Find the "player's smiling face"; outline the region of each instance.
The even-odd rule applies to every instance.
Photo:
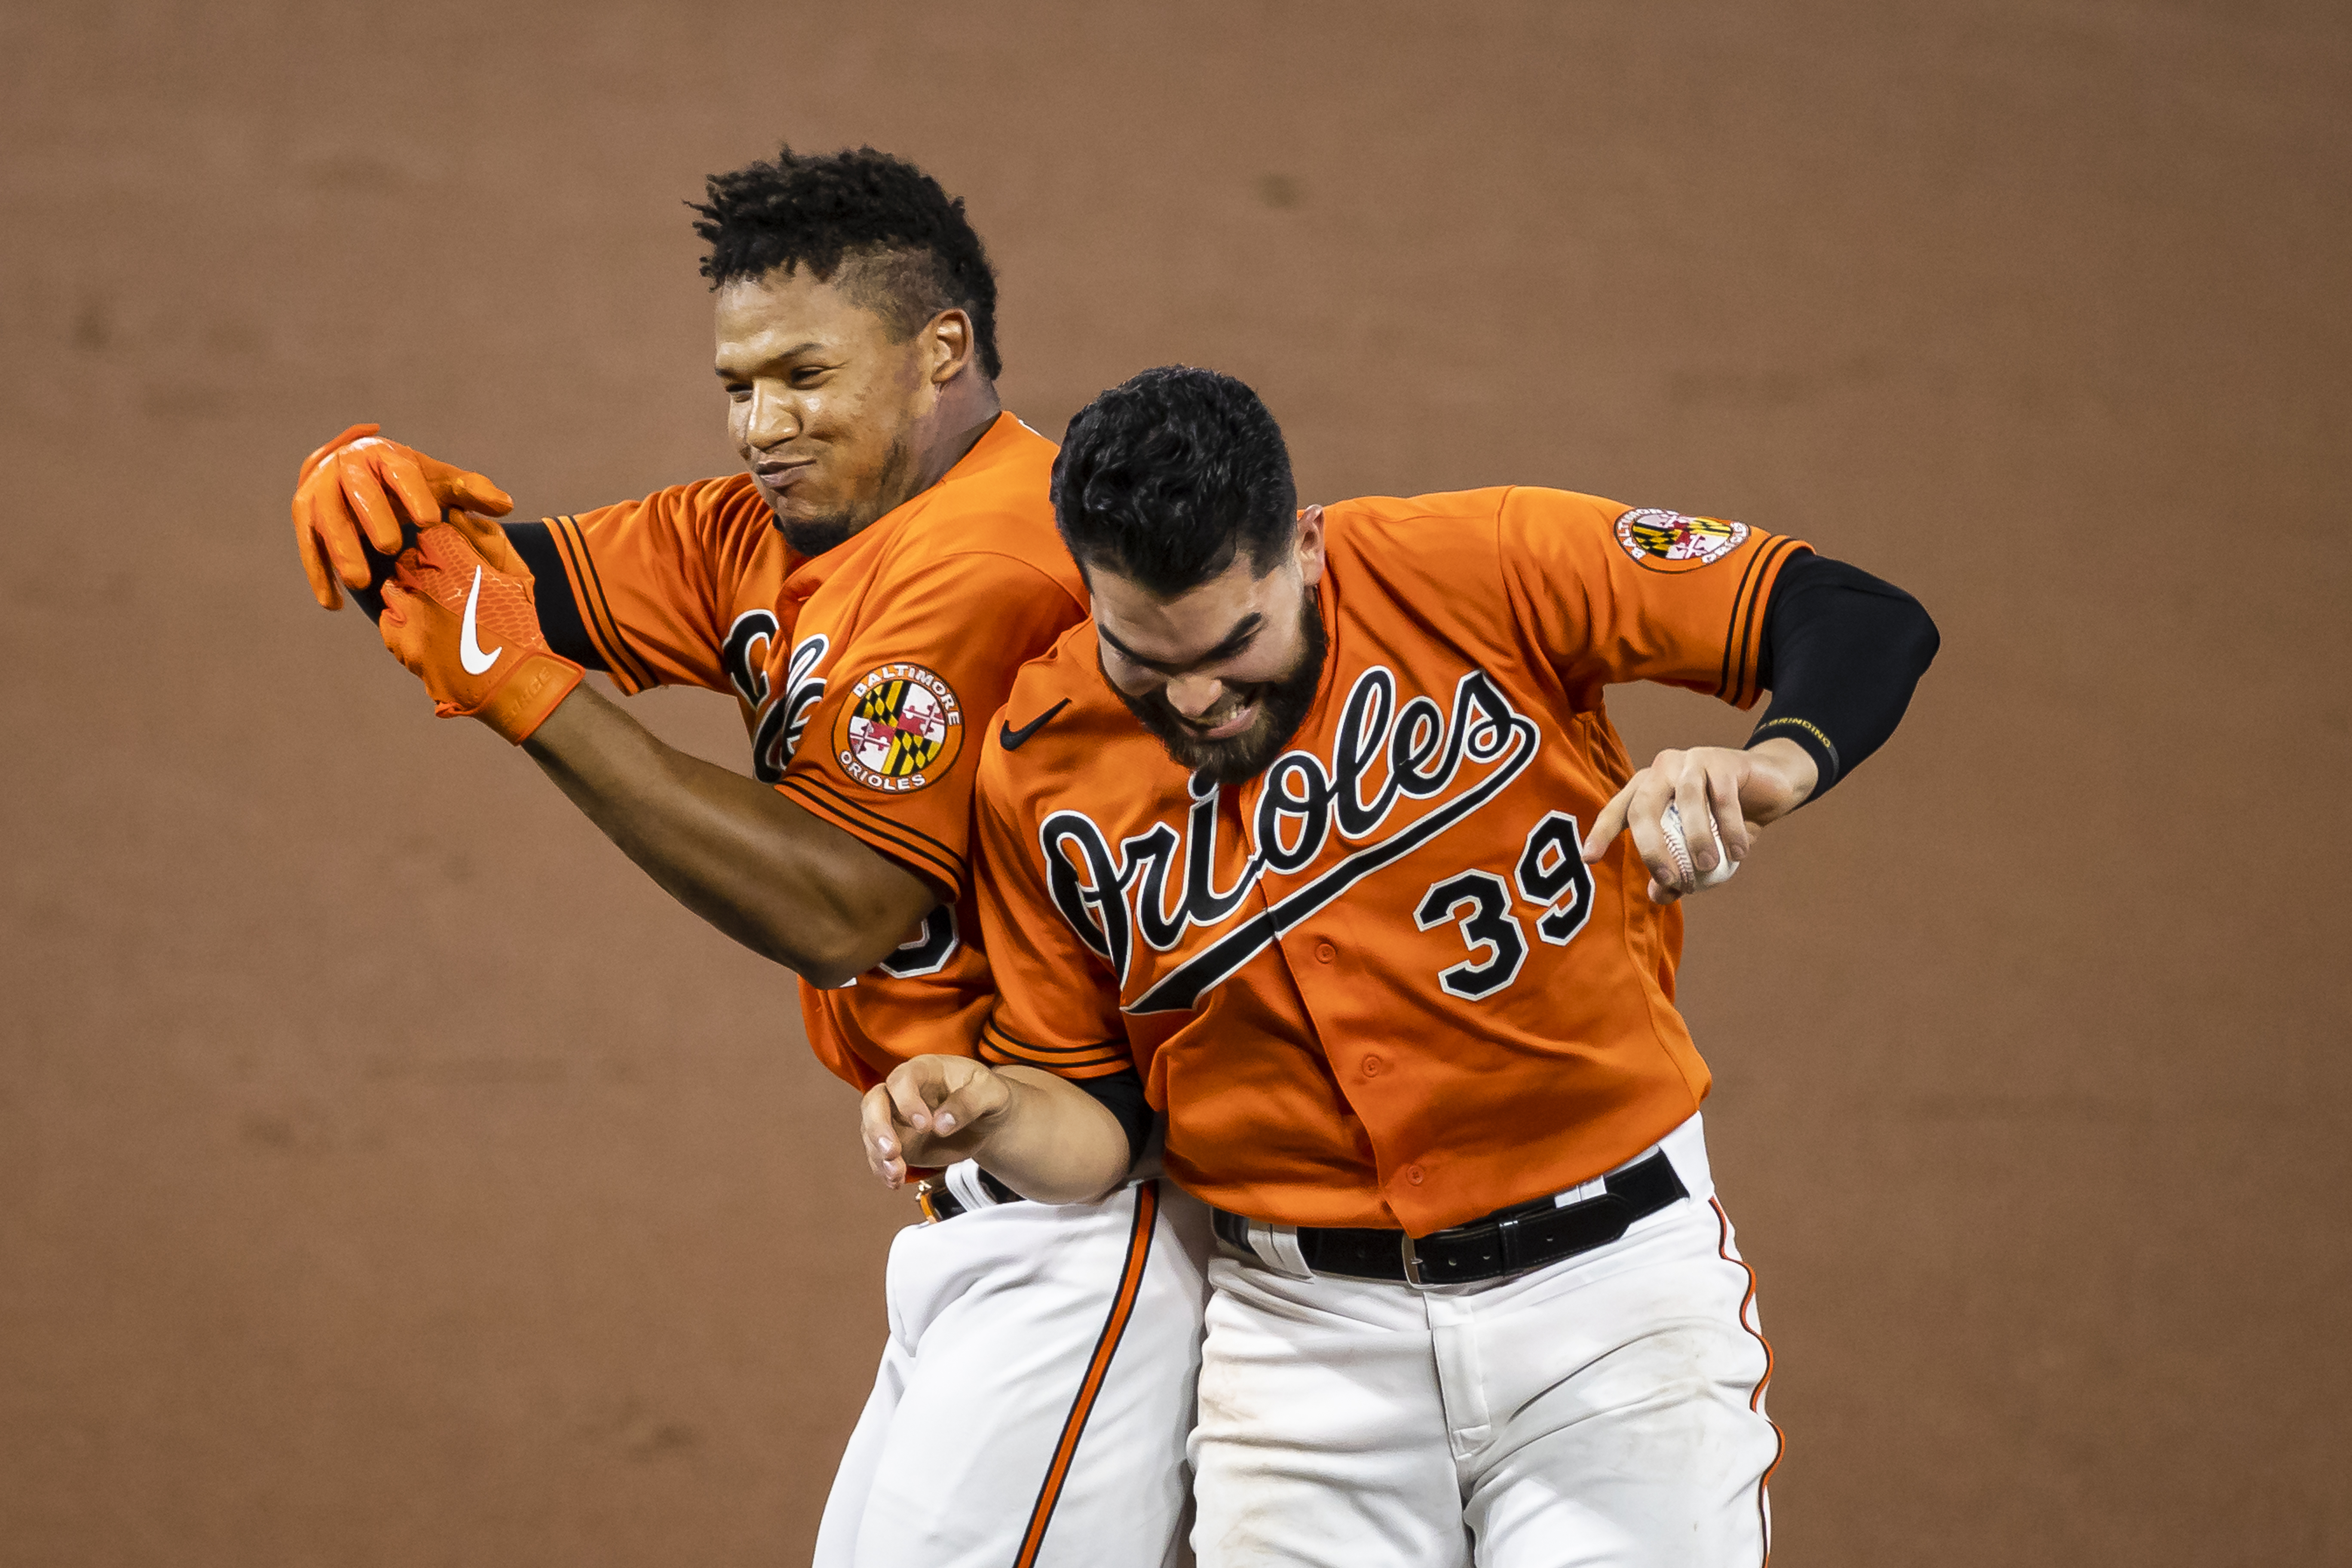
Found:
[[[788,541],[810,556],[838,544],[912,496],[922,487],[922,422],[939,401],[933,369],[937,333],[926,331],[895,342],[886,321],[843,289],[845,270],[820,282],[805,267],[725,283],[717,292],[715,367],[730,398],[730,433]]]
[[[1222,574],[1173,598],[1162,597],[1105,563],[1087,567],[1102,674],[1114,691],[1179,763],[1222,783],[1236,783],[1262,772],[1288,743],[1312,706],[1327,647],[1316,592],[1324,563],[1320,507],[1304,511],[1290,552],[1266,570],[1241,554]]]

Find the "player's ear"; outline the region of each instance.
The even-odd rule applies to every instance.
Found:
[[[925,328],[926,345],[930,360],[929,380],[936,385],[943,385],[972,362],[973,331],[970,316],[961,309],[951,309],[937,314]]]
[[[1323,522],[1323,509],[1319,504],[1307,506],[1300,511],[1294,541],[1294,550],[1304,583],[1311,586],[1319,581],[1325,563],[1325,544]]]

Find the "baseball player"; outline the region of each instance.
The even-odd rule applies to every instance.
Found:
[[[1087,1200],[1123,1174],[1125,1142],[1085,1081],[1139,1067],[1168,1121],[1166,1170],[1214,1207],[1218,1239],[1193,1455],[1202,1564],[1757,1564],[1768,1551],[1767,1481],[1781,1443],[1763,1407],[1771,1361],[1729,1219],[1715,1195],[1698,1111],[1710,1079],[1674,1005],[1683,896],[1745,861],[1764,827],[1831,788],[1891,734],[1937,645],[1932,623],[1908,595],[1762,528],[1528,487],[1297,508],[1283,437],[1249,388],[1209,371],[1163,369],[1107,393],[1074,419],[1055,474],[1057,521],[1092,589],[1092,617],[1023,672],[979,773],[982,914],[999,992],[979,1057],[911,1060],[866,1097],[865,1146],[886,1182],[953,1152],[1036,1194]],[[1607,719],[1604,687],[1643,679],[1772,705],[1747,747],[1668,751],[1637,773]]]
[[[1003,703],[1017,668],[1085,614],[1084,584],[1054,531],[1047,492],[1055,447],[998,405],[993,272],[959,203],[913,166],[868,150],[809,158],[785,150],[779,159],[712,178],[698,226],[717,300],[717,367],[746,470],[580,514],[498,526],[511,503],[488,481],[355,428],[306,462],[293,507],[302,559],[322,605],[378,592],[382,637],[448,715],[473,716],[523,749],[632,858],[713,925],[799,973],[808,1037],[828,1068],[862,1090],[912,1055],[970,1053],[992,996],[970,891],[969,805],[982,721]],[[877,1380],[828,1500],[816,1556],[824,1568],[1164,1562],[1179,1552],[1208,1229],[1205,1211],[1149,1174],[1107,1183],[1079,1206],[1036,1205],[966,1162],[925,1186],[925,1224],[900,1234],[888,1262],[889,1335]],[[732,693],[751,735],[751,778],[674,752],[581,680],[583,668],[604,670],[626,694],[668,683]],[[1102,1079],[1134,1166],[1150,1121],[1138,1079]]]

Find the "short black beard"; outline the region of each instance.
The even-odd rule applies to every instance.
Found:
[[[1255,689],[1260,710],[1256,721],[1242,734],[1223,740],[1206,740],[1176,714],[1161,689],[1142,697],[1131,696],[1105,678],[1106,682],[1139,722],[1156,737],[1174,761],[1220,784],[1236,784],[1260,773],[1285,751],[1312,708],[1328,649],[1316,590],[1310,586],[1302,596],[1301,628],[1307,648],[1296,668],[1277,681]]]
[[[789,520],[772,512],[772,521],[793,550],[805,559],[818,556],[841,545],[910,497],[898,494],[915,467],[910,447],[903,436],[892,443],[877,482],[866,498],[838,511],[822,516]]]
[[[861,517],[856,510],[818,517],[787,521],[778,516],[773,523],[793,551],[802,558],[814,558],[841,545],[876,520],[871,517]]]

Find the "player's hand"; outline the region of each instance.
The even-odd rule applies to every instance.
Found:
[[[420,531],[415,544],[402,552],[383,588],[384,608],[377,627],[388,649],[422,679],[442,717],[468,716],[479,719],[513,742],[525,740],[580,681],[583,668],[548,648],[537,620],[531,577],[511,552],[496,523],[459,511]]]
[[[982,1063],[965,1057],[929,1055],[908,1059],[865,1095],[861,1115],[862,1143],[871,1167],[887,1187],[898,1188],[907,1180],[908,1168],[935,1169],[976,1156],[992,1131],[992,1125],[1014,1101],[1013,1085]]]
[[[307,457],[300,468],[291,508],[299,557],[318,603],[330,611],[341,607],[339,584],[364,591],[375,575],[363,545],[386,558],[397,555],[414,531],[438,521],[453,507],[501,517],[512,509],[510,498],[484,476],[455,468],[378,436],[375,424],[356,424]]]
[[[1813,758],[1794,742],[1775,739],[1745,750],[1717,747],[1663,751],[1607,803],[1583,843],[1582,858],[1596,863],[1622,831],[1631,830],[1635,848],[1651,877],[1647,893],[1654,903],[1668,904],[1692,891],[1727,858],[1736,866],[1751,853],[1762,829],[1801,805],[1819,780]],[[1663,818],[1668,804],[1675,805],[1695,873],[1685,880],[1668,849]]]

